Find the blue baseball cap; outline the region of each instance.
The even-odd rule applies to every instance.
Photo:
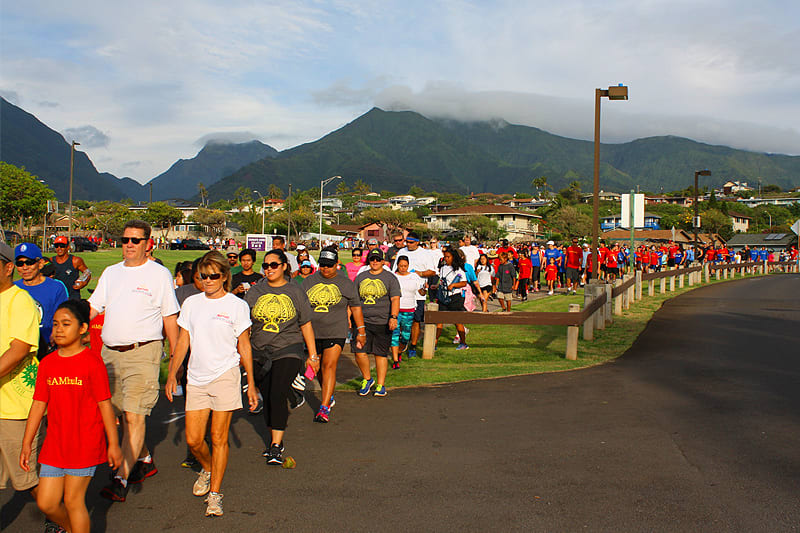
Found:
[[[21,257],[25,257],[31,259],[41,259],[43,256],[40,248],[36,244],[30,243],[22,243],[15,247],[15,259]]]

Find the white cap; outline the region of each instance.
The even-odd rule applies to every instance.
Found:
[[[554,241],[550,240],[551,241],[547,241],[546,245],[553,245],[555,244]]]

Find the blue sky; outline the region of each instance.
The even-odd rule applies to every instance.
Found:
[[[759,151],[800,155],[800,3],[786,1],[686,0],[528,1],[285,1],[263,2],[187,0],[129,3],[86,1],[76,4],[51,1],[4,2],[0,11],[0,94],[82,145],[99,169],[145,182],[168,168],[178,158],[191,158],[208,138],[240,140],[255,138],[280,149],[311,141],[349,122],[375,105],[385,109],[416,110],[428,116],[478,120],[495,118],[538,127],[565,136],[588,139],[592,137],[594,88],[624,82],[630,86],[629,102],[603,102],[603,141],[620,142],[646,136],[669,134]]]

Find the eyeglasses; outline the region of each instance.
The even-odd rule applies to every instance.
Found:
[[[55,242],[54,247],[59,248],[64,247],[65,249],[68,245],[65,243],[56,243]]]
[[[222,274],[220,273],[216,273],[208,274],[200,273],[200,276],[202,280],[206,280],[208,279],[213,280],[217,280],[221,278]]]
[[[31,266],[36,264],[39,262],[37,259],[33,259],[21,258],[15,261],[16,266],[20,267],[23,266]]]
[[[399,242],[403,242],[405,240],[403,239],[394,239],[394,242],[399,243]]]
[[[147,240],[146,238],[130,237],[121,237],[120,241],[121,239],[122,244],[127,244],[131,242],[136,245],[140,244],[142,242]]]
[[[271,262],[269,263],[262,263],[262,267],[264,270],[273,269],[277,269],[281,267],[284,263],[278,262]]]

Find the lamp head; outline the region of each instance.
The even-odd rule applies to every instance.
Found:
[[[707,169],[705,169],[696,172],[698,176],[709,176],[711,175],[711,171]]]
[[[628,87],[621,84],[617,86],[610,86],[608,89],[608,96],[609,100],[628,100]]]

